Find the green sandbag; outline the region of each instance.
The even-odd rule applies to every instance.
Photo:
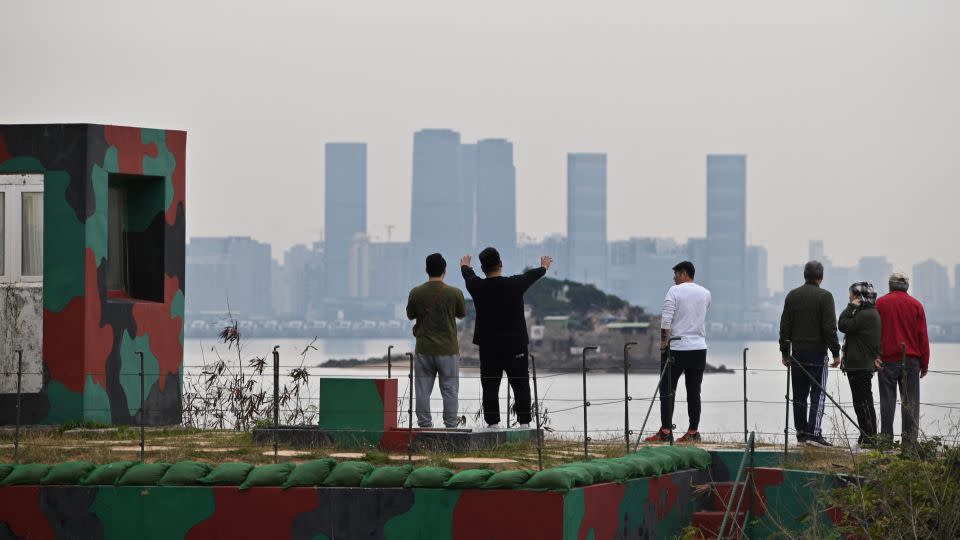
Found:
[[[404,483],[404,487],[409,488],[442,488],[445,482],[453,476],[453,472],[449,469],[441,467],[421,467],[413,470]]]
[[[200,480],[210,473],[211,467],[205,463],[193,461],[181,461],[170,466],[159,482],[159,485],[166,485],[189,486],[200,485]]]
[[[51,467],[50,471],[41,481],[41,485],[76,485],[93,470],[97,467],[94,463],[87,461],[71,461],[57,464]]]
[[[15,468],[11,465],[4,464],[0,464],[0,484],[4,480],[7,475]]]
[[[634,477],[635,472],[634,468],[617,458],[596,460],[593,463],[601,463],[609,468],[612,473],[611,481],[622,482],[630,478]]]
[[[651,452],[644,452],[639,458],[648,463],[653,470],[652,474],[659,475],[675,470],[675,461],[673,457],[663,454]]]
[[[215,485],[238,486],[242,484],[255,466],[247,463],[237,462],[227,462],[220,465],[215,468],[206,476],[199,480],[201,485]]]
[[[121,476],[115,485],[122,486],[157,486],[159,482],[170,467],[170,463],[140,463],[132,466]]]
[[[697,447],[683,447],[681,448],[687,455],[688,468],[691,467],[703,470],[708,469],[712,462],[712,455],[707,451]]]
[[[660,474],[660,467],[656,462],[645,457],[634,455],[629,455],[619,459],[633,470],[632,478],[654,476]]]
[[[246,490],[252,487],[274,486],[276,487],[283,486],[295,466],[289,463],[256,466],[249,474],[239,488],[241,490]]]
[[[400,466],[385,466],[376,468],[365,476],[361,483],[361,487],[403,487],[405,481],[414,468],[410,465],[404,465]]]
[[[305,462],[300,464],[295,467],[283,485],[284,489],[301,486],[319,486],[330,473],[336,464],[336,460],[329,458],[324,458]]]
[[[494,473],[485,483],[482,487],[485,489],[515,489],[524,485],[533,475],[535,471],[527,470],[505,470]]]
[[[568,467],[558,467],[536,472],[522,487],[522,489],[531,490],[556,490],[567,491],[574,487],[576,480],[576,473]]]
[[[579,465],[587,469],[593,475],[593,483],[601,483],[613,481],[615,477],[613,470],[606,464],[599,461],[590,461],[586,462],[580,462]]]
[[[99,486],[110,485],[115,485],[127,470],[136,463],[132,461],[121,461],[101,465],[92,470],[89,474],[80,481],[80,485],[95,485]]]
[[[374,470],[374,466],[368,462],[358,461],[345,461],[337,464],[321,484],[324,486],[351,487],[356,487],[360,486],[365,476],[369,473]]]
[[[0,484],[0,486],[21,485],[39,485],[41,481],[48,473],[51,467],[50,465],[37,463],[23,464],[16,465],[13,469]]]
[[[579,462],[575,463],[566,464],[559,467],[555,467],[555,469],[561,469],[569,471],[571,475],[573,475],[575,486],[582,486],[594,484],[594,477],[592,471]]]
[[[475,489],[483,487],[486,482],[495,472],[489,469],[468,469],[456,473],[448,480],[444,483],[444,487],[455,489]]]
[[[691,454],[687,451],[690,449],[677,446],[661,446],[663,447],[652,448],[651,451],[658,454],[668,456],[673,460],[672,465],[670,470],[673,471],[691,468]]]

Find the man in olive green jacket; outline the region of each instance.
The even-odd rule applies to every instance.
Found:
[[[838,329],[845,334],[841,369],[846,373],[850,385],[852,398],[860,430],[858,441],[859,446],[873,446],[876,442],[877,425],[872,390],[872,377],[880,362],[881,338],[881,319],[876,307],[877,295],[871,283],[859,282],[849,286],[850,302],[838,318]]]

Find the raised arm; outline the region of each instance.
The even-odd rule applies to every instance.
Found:
[[[472,269],[471,264],[472,257],[470,255],[466,255],[461,258],[461,273],[468,291],[472,296],[474,286],[480,279]]]
[[[538,280],[544,276],[552,263],[553,259],[548,256],[542,256],[540,260],[541,264],[538,268],[531,269],[518,276],[520,283],[521,291],[524,292]]]

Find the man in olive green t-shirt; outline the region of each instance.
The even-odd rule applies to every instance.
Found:
[[[466,317],[465,298],[460,290],[445,284],[446,262],[438,252],[426,257],[427,282],[412,289],[409,295],[406,309],[408,318],[416,321],[415,328],[416,343],[415,354],[415,401],[418,425],[422,428],[432,427],[430,401],[435,379],[439,375],[439,384],[443,402],[443,419],[445,427],[452,428],[458,425],[459,350],[456,325],[456,319]]]

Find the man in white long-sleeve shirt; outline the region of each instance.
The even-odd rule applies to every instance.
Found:
[[[661,387],[661,429],[646,441],[669,441],[672,436],[675,392],[680,376],[684,375],[688,407],[689,427],[686,433],[679,438],[677,442],[695,442],[701,440],[698,429],[701,411],[700,392],[706,362],[705,317],[711,302],[711,295],[708,290],[694,282],[695,268],[691,262],[685,260],[673,267],[675,285],[668,290],[663,305],[661,323],[661,373],[666,364],[668,344],[671,337],[680,337],[669,346],[671,362],[669,377],[663,376]]]

